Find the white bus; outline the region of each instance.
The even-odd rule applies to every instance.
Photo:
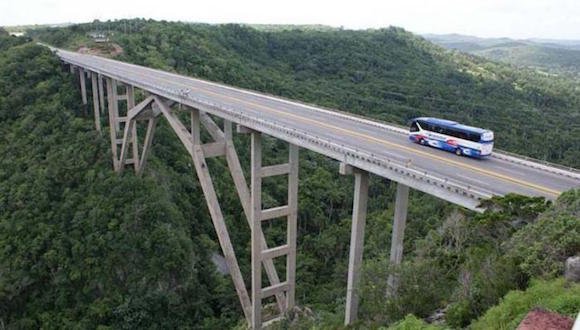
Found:
[[[463,155],[478,158],[482,158],[491,155],[493,147],[494,133],[489,130],[463,125],[453,121],[428,117],[420,117],[412,120],[410,126],[409,139],[414,142],[453,152],[459,155]]]

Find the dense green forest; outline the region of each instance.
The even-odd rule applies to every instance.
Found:
[[[219,273],[210,259],[220,249],[189,157],[165,123],[159,128],[145,175],[137,178],[130,170],[119,176],[113,172],[107,138],[94,132],[92,119],[80,102],[77,84],[51,52],[22,38],[0,36],[0,178],[0,328],[232,328],[245,323],[230,277]],[[521,72],[476,58],[452,54],[398,28],[374,31],[258,30],[236,25],[217,26],[135,20],[104,23],[96,28],[110,29],[111,38],[124,49],[120,59],[302,100],[401,124],[419,114],[440,115],[496,129],[503,148],[577,167],[579,130],[561,128],[578,124],[578,99],[573,92],[577,87],[567,80],[551,80],[530,71]],[[365,248],[364,276],[359,328],[425,326],[422,320],[438,309],[446,308],[446,327],[481,326],[499,320],[508,323],[522,317],[518,311],[508,318],[502,311],[526,309],[533,299],[510,299],[549,290],[554,296],[538,305],[569,315],[580,309],[577,285],[561,285],[564,259],[580,252],[580,190],[567,192],[555,203],[519,196],[508,196],[488,201],[491,211],[478,215],[419,192],[411,192],[404,262],[397,270],[388,267],[394,184],[372,176]],[[337,176],[337,163],[304,150],[300,167],[297,302],[312,309],[316,317],[290,321],[279,327],[339,328],[343,320],[353,178]],[[243,274],[249,284],[249,231],[223,161],[216,159],[209,162]],[[30,35],[57,46],[72,48],[91,44],[85,33],[95,30],[95,23],[32,31]],[[285,196],[284,182],[272,181],[264,188],[265,200],[274,205]],[[400,273],[403,279],[397,298],[385,299],[385,280],[390,273]],[[265,158],[273,162],[286,156],[284,142],[266,139]],[[249,164],[247,137],[235,141],[243,164]],[[272,241],[284,235],[282,229],[272,225],[266,232]],[[505,304],[493,307],[507,294]]]

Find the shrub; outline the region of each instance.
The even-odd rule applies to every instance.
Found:
[[[537,221],[519,230],[510,240],[507,244],[507,254],[526,276],[533,277],[553,278],[562,274],[566,258],[577,254],[580,249],[580,222],[577,218],[580,214],[580,190],[573,190],[563,194],[552,208],[541,215]]]
[[[578,310],[580,310],[580,284],[576,283],[568,283],[562,278],[549,281],[533,281],[531,286],[525,291],[518,290],[509,292],[503,299],[499,305],[491,308],[478,320],[472,324],[471,328],[475,330],[480,329],[515,329],[528,312],[532,309],[538,307],[574,317]]]
[[[411,314],[408,314],[404,319],[400,321],[388,328],[388,330],[430,330],[445,329],[442,327],[434,325],[430,325],[426,323],[422,320]]]

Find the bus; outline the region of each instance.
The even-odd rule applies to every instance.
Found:
[[[492,154],[494,135],[492,131],[460,124],[454,121],[429,117],[420,117],[411,120],[410,126],[409,139],[413,142],[453,152],[459,156],[463,155],[478,158],[484,158]]]

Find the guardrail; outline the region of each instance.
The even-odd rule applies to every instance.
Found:
[[[580,180],[580,171],[574,168],[539,160],[509,152],[502,150],[500,152],[496,152],[492,153],[492,156],[499,159],[510,162],[533,168],[555,174],[575,179]]]

